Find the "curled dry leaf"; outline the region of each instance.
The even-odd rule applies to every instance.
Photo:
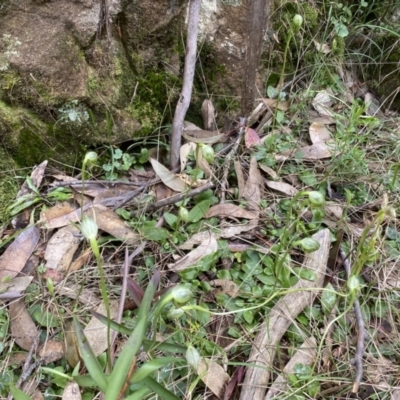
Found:
[[[267,186],[272,189],[280,192],[285,194],[289,196],[293,196],[297,194],[298,190],[294,187],[291,185],[287,183],[275,181],[265,181]]]
[[[10,303],[9,306],[9,312],[11,323],[11,335],[17,344],[24,350],[30,350],[39,332],[38,331],[36,326],[31,317],[26,309],[25,304],[23,300],[18,300]]]
[[[33,276],[20,276],[22,277],[17,277],[12,279],[12,280],[4,282],[0,282],[0,292],[3,296],[2,296],[3,299],[7,297],[4,296],[8,293],[20,293],[24,292],[31,282],[33,278]]]
[[[36,226],[32,225],[20,233],[16,238],[0,257],[0,280],[6,277],[15,277],[24,267],[32,253],[35,249],[39,241],[40,235],[40,231]]]
[[[170,270],[175,271],[181,271],[191,267],[197,263],[200,259],[217,251],[218,247],[217,241],[214,234],[210,231],[207,231],[208,234],[205,234],[202,241],[198,247],[183,257],[175,263],[169,265]]]
[[[68,271],[72,261],[73,256],[78,248],[81,241],[81,237],[79,229],[75,226],[69,225],[58,230],[50,239],[47,245],[44,257],[46,261],[46,268],[64,272]]]
[[[262,98],[262,100],[267,107],[273,108],[277,108],[282,111],[287,111],[289,108],[289,102],[285,101],[280,101],[276,99],[264,98]]]
[[[154,158],[150,158],[151,164],[156,174],[162,181],[165,185],[169,187],[173,190],[177,192],[182,192],[186,190],[187,186],[181,178],[170,171],[164,166],[156,160]]]
[[[317,160],[327,158],[329,158],[333,155],[338,155],[339,153],[335,151],[331,142],[330,141],[325,143],[322,142],[316,143],[310,146],[306,146],[295,150],[289,150],[276,155],[275,158],[278,161],[284,161],[288,159],[311,160]]]
[[[254,129],[247,127],[246,126],[245,135],[245,144],[246,148],[249,148],[256,145],[260,144],[261,142],[260,136],[258,134]]]
[[[260,172],[258,168],[258,164],[255,156],[253,156],[250,162],[249,175],[245,185],[243,196],[249,203],[250,207],[255,210],[259,210],[259,203],[261,199],[261,192],[263,184],[263,179]]]
[[[182,132],[182,136],[187,140],[196,143],[210,144],[214,144],[220,142],[225,141],[226,138],[224,134],[221,134],[217,131],[210,131],[198,129],[194,130],[185,130]]]
[[[214,361],[210,359],[206,359],[202,358],[199,363],[197,370],[197,373],[200,377],[204,383],[219,399],[222,398],[224,390],[226,384],[229,380],[229,375],[224,371],[223,367],[218,364]]]
[[[316,95],[312,102],[312,104],[315,110],[322,116],[328,116],[332,117],[333,113],[330,109],[333,103],[332,100],[333,92],[330,90],[323,90]]]
[[[69,381],[66,385],[63,392],[62,396],[62,400],[81,400],[82,398],[80,391],[79,385],[75,382],[71,381]]]
[[[310,125],[309,129],[309,133],[311,141],[314,144],[321,142],[325,142],[331,139],[331,134],[329,130],[323,124],[315,122],[314,122]]]
[[[273,169],[269,167],[264,164],[259,163],[259,168],[261,169],[274,179],[278,179],[278,175]]]
[[[258,214],[255,212],[246,210],[236,205],[228,203],[221,203],[223,204],[218,204],[210,208],[205,215],[205,218],[209,218],[217,216],[218,217],[223,218],[227,217],[238,218],[253,219],[258,218]]]
[[[211,131],[215,131],[216,129],[216,112],[211,100],[207,99],[205,99],[201,107],[201,112],[203,121],[203,125],[205,129]]]
[[[181,167],[180,171],[182,172],[185,168],[188,160],[188,154],[189,156],[190,152],[194,152],[196,148],[196,144],[193,142],[188,142],[181,146],[180,151],[180,161]]]

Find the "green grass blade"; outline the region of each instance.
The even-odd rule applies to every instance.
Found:
[[[159,350],[171,353],[186,353],[187,347],[176,343],[170,342],[162,342],[145,339],[143,341],[143,345],[146,351],[150,349],[153,350]],[[130,329],[121,324],[119,324],[114,321],[110,321],[110,327],[111,329],[120,333],[129,335],[132,333],[132,329]],[[106,316],[94,311],[91,311],[91,314],[99,320],[105,325],[107,326],[107,318]]]
[[[78,346],[80,351],[81,356],[90,375],[95,382],[103,393],[107,391],[107,380],[101,366],[93,352],[91,347],[86,338],[82,329],[82,328],[76,318],[74,316],[73,321],[76,333]]]
[[[110,381],[113,384],[108,386],[105,396],[105,400],[116,400],[118,397],[126,379],[135,356],[141,347],[149,321],[148,317],[152,301],[157,289],[157,287],[159,280],[159,273],[157,270],[156,272],[150,281],[147,287],[138,313],[136,326],[125,345],[123,350],[115,364],[114,368],[110,376]]]
[[[150,377],[146,377],[143,381],[153,392],[157,394],[164,400],[180,400],[178,397],[167,389],[152,378]]]
[[[130,381],[130,383],[137,383],[164,366],[170,364],[177,362],[185,362],[186,360],[182,358],[168,357],[163,357],[146,362],[135,372]]]
[[[138,390],[134,393],[123,399],[126,400],[142,400],[144,396],[151,393],[151,390],[147,387],[145,387]]]

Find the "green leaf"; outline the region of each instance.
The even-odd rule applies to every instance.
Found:
[[[10,391],[13,396],[15,400],[31,400],[31,397],[30,397],[21,390],[17,388],[13,385],[10,385]]]
[[[168,231],[162,228],[148,227],[144,228],[143,227],[140,231],[147,240],[155,241],[157,242],[161,241],[165,241],[169,236]]]
[[[133,375],[130,380],[131,384],[137,383],[141,381],[154,372],[166,365],[173,364],[177,362],[185,362],[185,359],[181,358],[169,357],[165,357],[161,358],[158,358],[144,363]]]
[[[124,351],[120,355],[117,360],[111,375],[110,376],[110,380],[113,384],[108,386],[105,396],[105,400],[113,400],[117,399],[127,377],[132,364],[132,361],[140,349],[144,339],[149,322],[148,318],[152,301],[156,292],[160,277],[159,271],[156,271],[149,283],[144,294],[137,318],[136,327],[128,339],[124,347]]]
[[[28,311],[32,318],[43,327],[51,328],[55,328],[59,326],[59,324],[54,314],[51,313],[43,310],[40,304],[36,304],[34,305],[28,309]]]
[[[151,389],[147,388],[149,387],[144,387],[137,390],[132,394],[127,397],[124,398],[124,400],[142,400],[146,395],[151,393]]]
[[[247,310],[243,312],[243,317],[246,322],[250,324],[254,321],[254,314],[252,310]]]
[[[194,207],[192,209],[189,213],[189,221],[194,223],[200,221],[204,216],[210,207],[210,202],[209,200],[205,200],[199,203]]]
[[[163,214],[163,216],[168,225],[173,229],[176,229],[176,225],[178,220],[178,218],[176,215],[167,212]]]
[[[348,36],[349,34],[349,32],[347,28],[344,24],[340,23],[337,23],[335,26],[335,30],[338,35],[338,36],[343,38]]]
[[[267,89],[267,95],[270,99],[274,99],[278,96],[278,92],[274,87],[270,86],[268,86]]]
[[[144,383],[155,393],[159,395],[163,400],[180,400],[178,397],[157,382],[152,378],[148,377],[144,379]]]
[[[337,295],[335,290],[333,286],[329,283],[328,283],[325,289],[327,289],[328,290],[323,290],[321,297],[321,301],[322,307],[323,310],[326,315],[330,314],[337,301]]]
[[[73,320],[74,326],[77,338],[77,342],[80,352],[81,356],[90,375],[100,389],[103,393],[107,391],[108,383],[106,377],[85,335],[80,324],[74,315]]]
[[[315,272],[310,269],[306,268],[294,267],[293,269],[300,277],[300,278],[311,281],[315,281],[317,277],[315,273]]]

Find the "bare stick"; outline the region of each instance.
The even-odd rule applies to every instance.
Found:
[[[175,111],[172,128],[171,147],[171,161],[170,165],[172,169],[179,167],[179,154],[181,143],[181,139],[183,128],[184,119],[190,103],[192,92],[195,69],[198,29],[200,9],[201,0],[190,0],[187,30],[186,52],[184,70],[182,90]]]
[[[357,342],[356,353],[354,358],[354,362],[356,369],[356,374],[352,390],[353,393],[357,393],[362,379],[363,373],[363,366],[364,344],[365,339],[366,335],[365,326],[362,314],[360,305],[358,299],[355,299],[354,304],[354,311],[357,325],[358,329]],[[351,277],[350,276],[351,272],[350,264],[346,255],[344,251],[340,247],[339,253],[343,261],[343,264],[347,278]]]

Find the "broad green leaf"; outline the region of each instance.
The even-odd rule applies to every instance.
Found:
[[[161,241],[165,241],[169,236],[168,231],[162,228],[148,227],[139,230],[144,236],[147,240],[155,241],[157,242]]]
[[[163,216],[168,225],[173,229],[175,230],[178,219],[179,218],[175,215],[167,212],[163,214]]]
[[[306,268],[295,267],[294,270],[300,277],[300,278],[311,281],[315,281],[317,277],[315,273],[315,272],[310,269]]]
[[[26,394],[21,390],[17,388],[13,385],[10,385],[10,391],[15,400],[31,400],[31,397]]]
[[[130,380],[130,383],[136,383],[144,379],[151,374],[166,365],[173,364],[177,362],[185,362],[185,359],[181,358],[169,357],[162,357],[164,358],[159,358],[148,361],[143,364],[133,375]]]
[[[189,213],[189,221],[193,223],[200,221],[204,216],[210,207],[210,201],[208,200],[203,200],[194,207],[192,209]]]
[[[243,317],[247,323],[251,324],[254,320],[254,314],[253,310],[247,310],[243,312]]]
[[[267,95],[270,99],[274,99],[278,96],[278,92],[274,87],[270,86],[268,86],[267,89]]]
[[[31,315],[33,319],[43,327],[52,328],[58,327],[60,325],[59,324],[54,314],[51,313],[47,311],[43,310],[40,304],[36,304],[34,305],[28,309],[29,314]]]
[[[327,289],[322,291],[321,299],[322,309],[326,315],[330,314],[337,301],[337,295],[335,290],[331,283],[328,283],[325,289]]]
[[[146,395],[151,393],[151,389],[147,387],[143,387],[143,388],[137,390],[132,394],[127,397],[124,398],[124,400],[142,400]]]

